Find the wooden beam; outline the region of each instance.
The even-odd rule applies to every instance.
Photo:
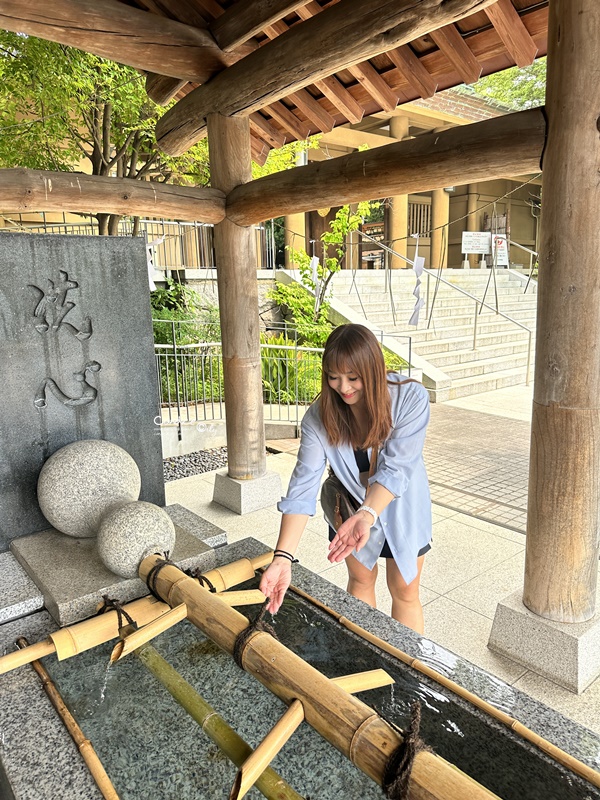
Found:
[[[187,187],[121,178],[93,176],[77,173],[41,171],[18,168],[0,170],[0,207],[22,213],[40,211],[63,211],[163,217],[191,221],[217,223],[224,219],[225,212],[224,192],[204,187]]]
[[[246,116],[296,91],[341,69],[366,61],[371,57],[407,43],[439,26],[454,22],[491,4],[491,0],[408,0],[342,0],[316,16],[296,26],[217,75],[206,86],[200,86],[180,101],[162,117],[157,126],[157,140],[161,148],[172,155],[181,154],[206,134],[206,118],[209,113],[218,113],[225,116]]]
[[[522,21],[511,0],[497,0],[499,1],[485,10],[494,27],[514,60],[517,66],[524,67],[531,64],[536,56],[538,48]]]
[[[196,5],[188,0],[137,0],[138,5],[142,6],[153,13],[161,16],[170,18],[194,27],[208,29],[208,23],[207,18],[201,14]]]
[[[254,134],[250,136],[251,154],[251,159],[260,166],[264,166],[266,162],[270,149],[271,149],[268,143],[263,140],[260,136]]]
[[[342,126],[338,126],[332,131],[321,136],[319,140],[319,145],[334,145],[356,149],[367,144],[370,149],[371,148],[386,146],[394,140],[387,135],[372,133]]]
[[[309,121],[313,122],[317,127],[316,132],[327,132],[332,130],[335,124],[335,120],[333,118],[306,89],[301,89],[296,92],[290,94],[289,99],[294,102],[299,109],[305,114]]]
[[[437,81],[427,70],[420,60],[415,54],[409,45],[405,45],[401,47],[387,52],[386,55],[398,69],[414,90],[423,98],[427,98],[431,97],[435,94],[437,87]]]
[[[219,45],[225,52],[235,48],[297,8],[305,4],[308,0],[238,0],[210,25],[210,29]]]
[[[542,109],[532,109],[436,133],[425,134],[415,139],[397,142],[365,152],[354,153],[338,158],[294,168],[237,187],[227,196],[227,217],[239,225],[250,225],[273,217],[388,196],[401,195],[482,180],[525,174],[538,171],[545,138],[546,126]]]
[[[278,148],[282,147],[285,143],[286,139],[285,135],[271,124],[259,111],[250,116],[250,126],[252,131],[256,133],[273,147]]]
[[[391,89],[384,79],[370,63],[367,61],[357,65],[349,67],[349,71],[366,90],[379,104],[384,111],[393,111],[396,107],[398,103],[399,95]]]
[[[299,120],[283,103],[277,102],[266,108],[266,111],[275,119],[287,130],[291,133],[293,139],[302,140],[308,138],[311,132],[310,126],[306,123]]]
[[[329,76],[315,82],[315,85],[333,104],[346,118],[349,122],[356,123],[360,122],[364,115],[364,111],[361,105],[356,101],[352,95],[335,76]]]
[[[173,20],[131,7],[115,0],[55,0],[49,5],[33,0],[3,0],[0,4],[0,27],[68,45],[146,71],[181,79],[203,83],[229,63],[232,58],[223,53],[208,30],[192,27]]]
[[[150,73],[146,75],[146,92],[149,98],[159,105],[167,105],[188,82],[184,80],[180,80],[167,76]]]
[[[451,24],[429,33],[431,38],[448,59],[464,82],[468,84],[476,82],[480,77],[482,70],[481,64],[477,60],[455,26]]]

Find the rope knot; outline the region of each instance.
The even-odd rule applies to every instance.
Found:
[[[254,633],[261,632],[265,632],[269,634],[279,641],[276,633],[273,627],[268,623],[263,620],[266,613],[269,598],[267,598],[262,605],[260,610],[254,620],[250,620],[248,626],[238,635],[234,644],[233,657],[237,665],[244,670],[243,661],[244,651],[250,639]]]
[[[385,768],[382,781],[382,786],[385,796],[391,800],[409,800],[409,781],[415,757],[420,751],[431,750],[419,736],[419,732],[421,720],[421,704],[416,700],[411,707],[411,718],[409,726],[403,733],[403,741],[390,756]]]

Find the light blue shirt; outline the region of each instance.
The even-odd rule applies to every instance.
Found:
[[[391,398],[392,430],[388,438],[379,451],[376,470],[368,482],[381,484],[393,494],[394,498],[382,512],[371,531],[368,543],[354,556],[370,570],[376,563],[386,538],[402,576],[408,584],[417,576],[417,553],[431,540],[432,524],[430,491],[422,453],[430,414],[428,393],[421,383],[406,381],[400,384],[388,384]],[[285,514],[305,514],[314,517],[323,473],[328,462],[341,482],[357,499],[364,500],[366,492],[361,482],[352,446],[348,444],[337,446],[330,444],[320,418],[320,407],[318,399],[309,408],[301,424],[301,440],[297,463],[291,478],[287,494],[278,504],[279,511]],[[403,380],[400,375],[390,374],[392,380]]]

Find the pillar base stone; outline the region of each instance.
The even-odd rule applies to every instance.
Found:
[[[518,590],[498,603],[488,645],[491,650],[516,662],[575,693],[582,693],[600,674],[600,612],[585,623],[561,623],[546,619],[530,611],[522,602],[522,590]]]
[[[241,515],[271,506],[280,500],[282,496],[281,477],[277,472],[267,472],[260,477],[246,480],[241,480],[230,477],[225,469],[215,474],[213,501]]]

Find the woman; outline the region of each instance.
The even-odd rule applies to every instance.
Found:
[[[374,606],[378,556],[386,557],[387,584],[392,597],[392,617],[419,632],[423,632],[423,613],[419,598],[419,582],[425,554],[430,548],[431,530],[431,502],[422,453],[429,416],[428,394],[420,383],[387,373],[380,345],[370,330],[361,325],[349,324],[336,328],[327,340],[323,356],[322,392],[303,418],[298,460],[286,495],[278,505],[282,518],[275,556],[262,578],[260,588],[270,600],[267,609],[275,614],[291,581],[291,562],[309,517],[314,515],[323,472],[328,461],[339,481],[363,505],[335,531],[330,527],[329,561],[335,563],[345,559],[349,574],[348,593]],[[378,448],[375,468],[365,487],[360,479],[374,448]]]

